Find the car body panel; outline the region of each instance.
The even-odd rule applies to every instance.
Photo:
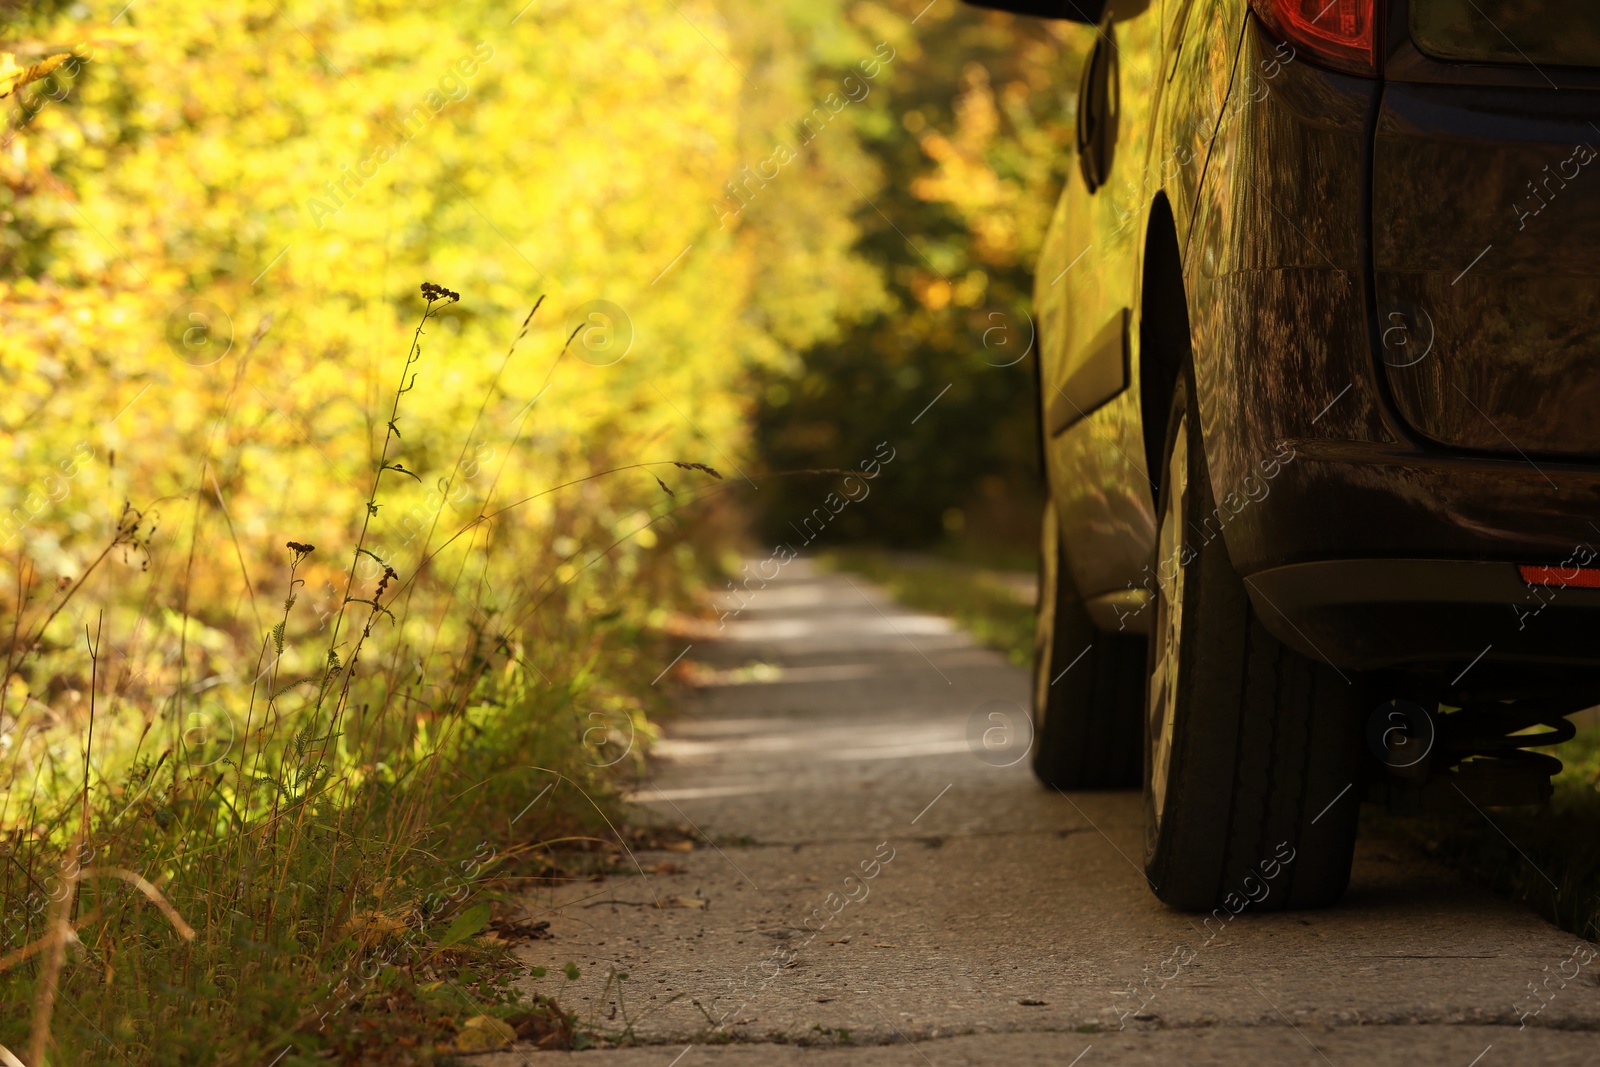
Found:
[[[1375,284],[1386,376],[1398,413],[1419,435],[1449,447],[1514,455],[1600,457],[1600,333],[1600,191],[1600,90],[1390,83],[1386,89],[1375,136],[1373,210]]]
[[[1580,0],[1529,0],[1480,6],[1477,0],[1409,0],[1406,27],[1420,51],[1436,58],[1459,62],[1554,66],[1600,66],[1600,7]]]
[[[1045,422],[1046,432],[1053,436],[1060,434],[1126,389],[1130,380],[1128,363],[1130,352],[1129,329],[1130,309],[1118,307],[1107,322],[1085,344],[1069,375],[1044,401],[1048,416]]]
[[[1180,11],[1168,35],[1167,86],[1158,122],[1162,136],[1157,177],[1170,204],[1180,242],[1187,240],[1202,176],[1218,126],[1223,121],[1243,23],[1243,0],[1189,0],[1186,11]]]
[[[1140,19],[1110,24],[1119,57],[1120,134],[1109,182],[1094,193],[1072,179],[1060,200],[1040,261],[1036,290],[1046,397],[1043,401],[1053,498],[1058,502],[1074,580],[1090,599],[1137,587],[1147,574],[1155,533],[1155,488],[1149,476],[1139,392],[1126,387],[1138,380],[1138,281],[1150,211],[1159,198],[1171,210],[1179,237],[1187,235],[1216,131],[1234,117],[1227,104],[1246,13],[1245,0],[1172,0],[1143,10]],[[1292,50],[1279,44],[1246,76],[1247,92],[1257,96]],[[1126,63],[1131,53],[1160,41],[1164,57],[1159,64]],[[1120,353],[1105,343],[1120,315],[1126,326]]]
[[[1053,431],[1046,439],[1052,496],[1057,505],[1073,580],[1086,598],[1121,588],[1148,558],[1154,535],[1153,499],[1145,475],[1136,390],[1125,388],[1137,373],[1137,282],[1145,215],[1159,190],[1145,182],[1152,130],[1148,122],[1127,122],[1125,116],[1148,115],[1158,101],[1164,83],[1163,38],[1166,11],[1173,0],[1162,3],[1112,4],[1111,20],[1095,32],[1098,46],[1114,49],[1118,118],[1117,139],[1104,183],[1092,193],[1079,175],[1070,176],[1046,237],[1035,285],[1035,306],[1039,324],[1043,423]]]
[[[1230,107],[1213,149],[1184,263],[1199,411],[1220,530],[1235,564],[1243,573],[1288,560],[1277,555],[1297,543],[1299,513],[1263,504],[1274,495],[1310,496],[1325,489],[1323,473],[1297,459],[1289,440],[1310,437],[1392,442],[1369,353],[1362,187],[1347,176],[1361,173],[1366,155],[1364,129],[1376,90],[1374,82],[1289,61],[1255,96]],[[1257,70],[1275,46],[1252,17],[1238,61]]]
[[[1289,49],[1238,0],[1166,0],[1108,28],[1120,55],[1118,137],[1105,186],[1093,193],[1074,175],[1058,204],[1036,278],[1048,477],[1072,577],[1104,628],[1136,629],[1155,574],[1155,504],[1144,427],[1141,269],[1155,203],[1165,201],[1178,238],[1202,437],[1217,512],[1199,520],[1223,540],[1264,622],[1278,638],[1308,654],[1353,670],[1489,662],[1600,665],[1600,596],[1563,596],[1531,635],[1517,562],[1557,563],[1599,541],[1600,468],[1576,453],[1535,460],[1462,433],[1461,408],[1437,400],[1445,388],[1519,412],[1560,448],[1581,448],[1596,424],[1586,385],[1565,397],[1543,379],[1545,417],[1532,397],[1535,378],[1489,387],[1470,367],[1489,368],[1505,345],[1480,305],[1527,298],[1518,313],[1533,338],[1516,340],[1536,356],[1551,339],[1573,375],[1582,349],[1573,322],[1600,323],[1600,284],[1579,295],[1596,264],[1549,257],[1520,279],[1501,265],[1475,299],[1440,294],[1472,256],[1447,260],[1472,238],[1467,221],[1428,201],[1426,172],[1436,158],[1461,172],[1458,146],[1426,117],[1484,110],[1481,93],[1554,92],[1532,84],[1533,72],[1485,65],[1468,71],[1399,49],[1397,83],[1330,71]],[[1395,346],[1422,338],[1382,332],[1379,308],[1418,298],[1452,310],[1471,355],[1447,377],[1397,379]],[[1563,109],[1550,132],[1513,107],[1518,133],[1491,163],[1498,173],[1514,170],[1519,143],[1560,144],[1586,105]],[[1554,75],[1567,88],[1600,89],[1600,71]],[[1470,577],[1460,592],[1429,599],[1439,574]],[[1448,191],[1470,183],[1472,175],[1440,175]],[[1435,319],[1440,345],[1455,325]],[[1573,240],[1589,241],[1586,213]],[[1125,342],[1111,343],[1125,314]]]

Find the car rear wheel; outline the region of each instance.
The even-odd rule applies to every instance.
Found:
[[[1037,604],[1035,651],[1033,768],[1041,782],[1056,789],[1136,788],[1139,784],[1142,753],[1140,722],[1144,701],[1145,642],[1139,635],[1105,633],[1096,627],[1087,613],[1064,560],[1053,503],[1047,503],[1042,524],[1039,594]]]
[[[1176,386],[1167,431],[1158,514],[1156,625],[1150,640],[1145,737],[1146,874],[1159,899],[1183,909],[1316,907],[1334,902],[1346,888],[1352,859],[1362,768],[1358,679],[1288,649],[1267,631],[1254,611],[1244,584],[1229,560],[1207,470],[1194,399],[1192,369],[1186,369]]]

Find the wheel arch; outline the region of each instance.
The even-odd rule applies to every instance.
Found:
[[[1154,198],[1147,221],[1140,284],[1138,391],[1146,465],[1153,496],[1161,482],[1164,445],[1173,389],[1190,354],[1189,316],[1182,269],[1182,255],[1174,214],[1164,191]]]

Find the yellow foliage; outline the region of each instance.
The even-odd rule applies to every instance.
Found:
[[[721,188],[760,147],[760,132],[806,99],[801,73],[754,88],[731,58],[746,46],[739,32],[778,31],[754,4],[733,21],[704,1],[610,7],[552,0],[515,12],[491,3],[318,5],[149,0],[73,8],[37,32],[42,41],[88,41],[62,99],[43,98],[0,158],[9,230],[0,290],[8,327],[0,337],[0,438],[18,475],[0,490],[0,538],[13,552],[20,538],[46,573],[74,574],[103,540],[124,498],[159,511],[167,534],[239,539],[249,568],[288,537],[334,545],[348,541],[366,492],[361,472],[385,430],[380,410],[418,305],[417,282],[437,280],[464,295],[425,338],[416,392],[407,399],[400,456],[421,481],[397,487],[375,521],[375,540],[403,571],[421,561],[428,528],[442,540],[478,513],[589,471],[639,460],[681,459],[745,467],[746,372],[831,332],[839,315],[872,306],[878,287],[849,251],[856,233],[830,172],[852,166],[848,137],[812,152],[763,195],[761,227],[720,225]],[[622,491],[588,491],[583,504],[610,535],[661,491],[641,472]],[[237,597],[251,583],[222,568],[201,578],[205,593]],[[527,337],[502,369],[501,357],[528,308],[545,297]],[[516,520],[537,524],[561,505],[553,496],[520,507]],[[65,61],[65,52],[30,68],[6,67],[18,87]],[[558,362],[562,341],[602,311],[608,332],[585,331]]]
[[[15,53],[0,53],[0,98],[11,95],[23,87],[45,77],[71,57],[69,53],[61,53],[50,56],[40,62],[24,67],[17,65]]]
[[[284,646],[273,679],[317,676],[329,651],[350,657],[362,624],[335,620],[426,585],[424,598],[374,622],[387,671],[378,694],[417,718],[404,744],[430,745],[443,733],[428,717],[449,695],[418,680],[471,658],[477,639],[539,672],[583,640],[595,616],[650,612],[651,584],[694,561],[676,530],[704,496],[744,490],[753,368],[783,365],[846,318],[882,306],[882,281],[855,254],[854,204],[877,185],[851,131],[831,128],[770,183],[744,218],[727,222],[724,187],[814,104],[813,67],[800,61],[816,16],[746,0],[650,0],[621,8],[556,0],[510,9],[497,3],[142,0],[136,5],[92,1],[37,12],[17,55],[54,54],[31,68],[5,61],[14,108],[0,158],[0,446],[12,472],[0,487],[0,603],[28,599],[30,626],[45,616],[50,582],[77,580],[114,540],[125,501],[142,515],[140,542],[121,544],[53,622],[18,692],[82,729],[84,632],[105,606],[101,686],[113,685],[130,740],[164,715],[193,730],[243,728],[262,687],[262,648]],[[390,409],[427,280],[462,294],[425,327],[390,445]],[[335,742],[353,783],[368,773],[356,730]],[[320,546],[299,564],[284,628],[290,541]],[[874,42],[845,35],[828,45],[854,63]],[[313,685],[283,691],[286,705],[319,705]],[[389,466],[369,514],[373,465],[381,453]],[[757,79],[746,72],[772,49],[777,66]]]

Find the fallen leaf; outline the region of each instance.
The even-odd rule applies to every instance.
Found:
[[[457,916],[440,939],[438,944],[440,948],[446,948],[460,943],[480,933],[488,924],[490,917],[490,907],[486,904],[478,904],[468,909]]]
[[[671,861],[662,861],[649,868],[647,873],[657,875],[670,875],[684,873],[686,869]]]
[[[660,847],[665,850],[680,852],[691,852],[694,848],[693,840],[685,839],[662,843]]]
[[[370,935],[381,939],[402,933],[408,928],[402,916],[385,914],[377,911],[359,911],[352,915],[346,927],[349,931],[358,935]]]
[[[516,1030],[503,1020],[485,1015],[478,1015],[466,1020],[460,1033],[456,1036],[453,1047],[456,1052],[471,1053],[494,1051],[508,1047],[515,1042],[517,1035]]]
[[[71,57],[70,53],[61,53],[50,56],[38,63],[26,67],[18,66],[14,53],[0,53],[0,97],[8,96],[19,89],[48,75],[64,62]]]
[[[530,1011],[508,1017],[507,1022],[514,1027],[519,1039],[530,1042],[537,1048],[571,1049],[576,1042],[577,1035],[574,1029],[574,1017],[562,1011],[554,1001],[541,995],[535,995]]]
[[[847,944],[849,943],[853,935],[847,935],[843,937],[826,942],[832,945]]]
[[[659,903],[657,907],[672,907],[696,909],[707,909],[709,902],[708,898],[672,896]]]

